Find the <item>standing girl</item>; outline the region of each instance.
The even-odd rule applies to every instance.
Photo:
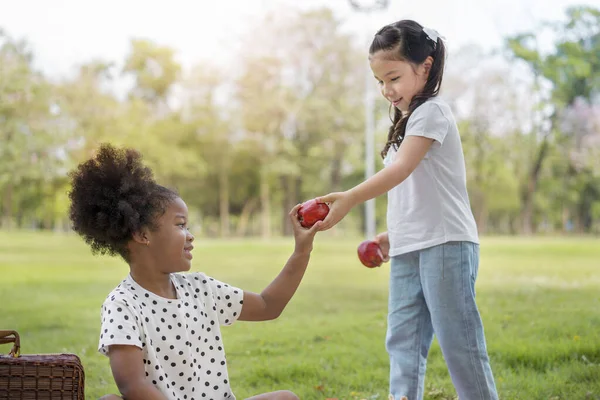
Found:
[[[479,265],[479,239],[467,192],[465,165],[460,137],[454,117],[448,104],[437,96],[442,82],[445,57],[445,45],[436,32],[408,19],[384,27],[376,33],[369,51],[370,65],[383,95],[394,107],[394,119],[382,152],[385,168],[364,182],[345,192],[332,193],[316,199],[330,204],[330,212],[320,229],[325,230],[335,226],[354,206],[388,192],[387,231],[376,236],[385,256],[391,258],[390,294],[386,345],[390,358],[390,395],[397,400],[405,396],[410,400],[422,399],[427,357],[434,333],[438,339],[454,385],[461,400],[489,400],[498,398],[487,352],[482,322],[476,305],[474,287]]]

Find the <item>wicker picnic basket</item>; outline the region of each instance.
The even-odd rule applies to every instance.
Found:
[[[16,331],[0,330],[0,344],[14,343],[13,347],[8,355],[0,354],[0,399],[21,400],[84,400],[84,372],[83,367],[78,356],[73,354],[50,354],[20,355],[20,337]]]

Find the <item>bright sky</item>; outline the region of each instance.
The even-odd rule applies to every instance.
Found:
[[[251,33],[251,29],[267,11],[293,7],[310,8],[328,6],[346,23],[346,28],[364,37],[385,24],[400,19],[410,18],[437,30],[447,39],[450,51],[466,43],[477,43],[486,49],[498,47],[505,35],[523,30],[530,30],[538,20],[563,20],[566,7],[583,2],[574,0],[390,0],[390,6],[386,12],[372,15],[370,22],[351,10],[348,0],[169,0],[95,0],[0,0],[0,27],[14,37],[27,39],[33,48],[37,66],[51,76],[63,76],[74,71],[73,66],[95,58],[121,63],[128,51],[130,37],[144,37],[176,49],[179,61],[187,67],[207,59],[220,63],[234,63],[235,50],[240,38]],[[587,0],[582,3],[600,7],[600,0]],[[363,5],[374,0],[362,0]]]

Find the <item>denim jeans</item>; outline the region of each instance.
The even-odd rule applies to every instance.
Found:
[[[438,340],[452,380],[460,400],[497,400],[498,397],[487,352],[482,322],[475,301],[475,284],[479,263],[479,245],[469,242],[450,242],[391,258],[391,268],[388,323],[386,346],[390,359],[390,394],[397,400],[405,396],[410,400],[421,400],[423,396],[427,357],[434,333]]]

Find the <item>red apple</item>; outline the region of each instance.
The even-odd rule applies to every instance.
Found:
[[[377,242],[371,240],[367,240],[360,243],[357,250],[358,254],[358,257],[362,263],[364,265],[369,268],[373,268],[378,267],[383,263],[383,254],[380,247]]]
[[[318,203],[315,198],[302,204],[298,210],[298,218],[302,227],[308,228],[312,227],[316,222],[324,220],[327,215],[329,211],[328,205],[324,203]]]

